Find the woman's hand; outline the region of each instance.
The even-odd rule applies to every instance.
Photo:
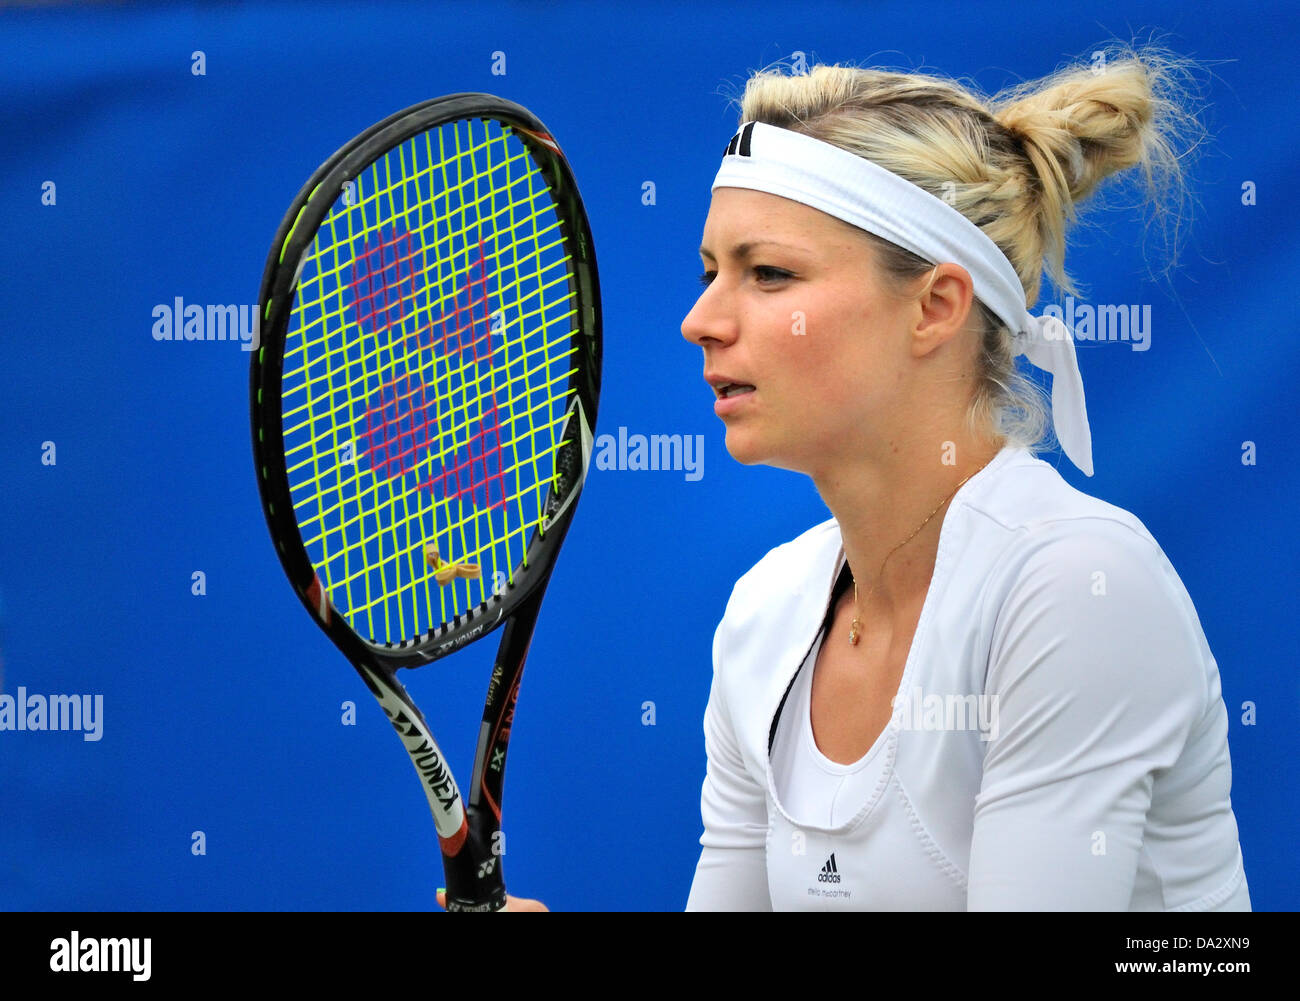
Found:
[[[507,894],[507,903],[504,909],[507,912],[548,912],[548,908],[539,900],[515,897]],[[439,906],[445,910],[446,904],[446,898],[445,889],[439,888],[436,893],[437,902]]]

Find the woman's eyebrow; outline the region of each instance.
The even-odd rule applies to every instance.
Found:
[[[739,243],[732,248],[731,254],[732,258],[742,258],[748,255],[754,248],[766,245],[777,246],[795,250],[803,250],[804,248],[774,240],[757,240]],[[701,257],[715,260],[714,255],[703,245],[698,249]]]

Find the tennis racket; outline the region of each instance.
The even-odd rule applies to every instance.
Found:
[[[601,313],[594,247],[582,202],[564,153],[541,121],[518,104],[484,93],[458,93],[415,105],[372,126],[329,158],[302,187],[277,230],[265,267],[259,299],[260,341],[251,368],[253,450],[264,513],[283,569],[310,615],[354,666],[398,733],[425,790],[443,856],[448,911],[499,911],[507,902],[499,846],[505,760],[522,671],[544,593],[588,470],[599,390]],[[396,674],[445,657],[501,627],[505,627],[490,678],[467,801],[428,725]]]

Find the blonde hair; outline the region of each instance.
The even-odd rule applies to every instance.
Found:
[[[1028,308],[1037,303],[1043,269],[1060,294],[1078,293],[1064,266],[1067,229],[1078,219],[1076,205],[1090,197],[1106,177],[1139,166],[1145,195],[1172,237],[1172,268],[1186,194],[1183,160],[1205,133],[1195,115],[1187,110],[1192,63],[1153,45],[1138,50],[1119,42],[1094,51],[1089,64],[1068,66],[1042,79],[1020,84],[986,98],[976,89],[936,75],[818,64],[805,75],[783,75],[779,69],[758,71],[748,79],[740,104],[739,123],[755,120],[812,136],[875,162],[948,202],[987,234],[1008,257],[1024,286]],[[1032,448],[1050,446],[1049,404],[1041,386],[1016,368],[1009,330],[977,299],[982,335],[977,382],[966,417],[971,431]],[[873,234],[864,232],[887,285],[900,297],[935,265]]]

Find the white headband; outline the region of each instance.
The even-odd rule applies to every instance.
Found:
[[[1024,289],[1012,265],[995,243],[966,217],[939,198],[877,164],[828,143],[785,129],[753,121],[744,124],[730,141],[712,187],[735,187],[763,191],[808,205],[902,247],[932,263],[956,262],[971,274],[975,296],[1006,324],[1013,335],[1013,352],[1053,375],[1051,396],[1055,433],[1066,455],[1085,475],[1093,476],[1090,431],[1072,331],[1060,318],[1029,314]]]

